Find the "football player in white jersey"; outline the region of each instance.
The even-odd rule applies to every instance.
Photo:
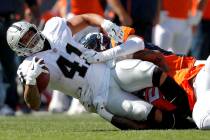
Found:
[[[50,77],[49,88],[56,89],[79,99],[88,111],[97,113],[102,117],[116,126],[122,129],[134,129],[147,128],[147,126],[135,122],[138,121],[145,121],[149,125],[151,124],[156,127],[160,125],[166,128],[172,127],[174,118],[172,113],[162,112],[151,105],[126,91],[121,89],[123,88],[128,90],[127,83],[123,83],[124,79],[129,78],[130,81],[125,80],[129,85],[132,81],[137,83],[132,85],[135,88],[130,90],[135,90],[154,85],[153,71],[155,70],[156,66],[149,62],[144,62],[140,60],[125,60],[117,62],[116,66],[111,70],[110,66],[105,63],[89,64],[86,60],[81,57],[85,52],[89,51],[80,44],[71,39],[73,35],[88,25],[94,25],[99,26],[111,37],[117,42],[121,42],[123,33],[120,28],[111,22],[95,14],[85,14],[83,15],[76,16],[68,21],[62,18],[54,17],[47,22],[43,31],[41,32],[32,24],[22,21],[14,23],[7,31],[7,41],[11,48],[20,56],[28,56],[19,67],[17,72],[22,81],[25,85],[24,98],[28,106],[33,109],[38,109],[40,104],[40,95],[38,90],[36,78],[42,73],[50,73]],[[144,43],[139,37],[133,36],[126,41],[123,46],[110,49],[112,52],[106,52],[98,59],[110,60],[114,57],[125,55],[144,49]],[[157,75],[156,82],[159,83],[162,75]],[[127,52],[123,50],[128,46],[131,46]],[[127,74],[133,77],[119,77]],[[43,69],[45,65],[49,69],[47,70]],[[135,76],[137,76],[137,80],[135,81]],[[114,75],[111,71],[116,72]],[[44,64],[40,63],[44,60]]]

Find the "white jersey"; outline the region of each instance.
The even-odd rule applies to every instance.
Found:
[[[88,64],[84,59],[80,58],[81,55],[85,48],[73,40],[71,31],[67,25],[65,18],[54,17],[47,22],[44,29],[42,33],[43,33],[49,42],[52,49],[37,53],[29,57],[27,57],[19,67],[19,72],[20,70],[22,74],[18,76],[23,77],[27,74],[27,69],[33,57],[36,56],[39,58],[43,58],[45,63],[48,68],[50,73],[50,77],[49,88],[53,89],[57,89],[66,94],[80,99],[80,100],[86,107],[92,107],[102,100],[103,98],[103,102],[106,102],[109,87],[110,69],[104,64]],[[100,99],[100,101],[97,100]]]

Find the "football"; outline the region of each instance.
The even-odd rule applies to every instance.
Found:
[[[36,80],[38,89],[40,93],[45,91],[49,83],[50,79],[50,73],[41,73],[37,78]],[[47,67],[43,67],[45,70],[49,71]],[[44,64],[44,61],[41,61],[41,64]],[[35,60],[37,61],[40,59],[38,58]]]

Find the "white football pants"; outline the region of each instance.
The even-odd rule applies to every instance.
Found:
[[[192,115],[194,120],[196,124],[199,129],[210,129],[210,57],[207,58],[206,64],[200,71],[197,75],[195,80],[193,84],[194,90],[196,94],[196,98],[197,100],[193,109],[193,113]]]
[[[190,48],[192,40],[192,31],[191,27],[187,22],[187,20],[183,20],[174,18],[170,18],[168,17],[166,21],[165,21],[159,25],[158,25],[154,28],[153,43],[157,45],[163,49],[167,50],[172,51],[177,54],[181,54],[186,55],[188,52]]]
[[[111,76],[109,92],[106,108],[109,111],[114,114],[134,120],[141,121],[147,120],[147,117],[151,110],[153,106],[132,94],[130,92],[136,91],[144,88],[152,86],[152,77],[154,69],[156,66],[153,64],[149,62],[142,61],[140,60],[131,59],[127,60],[123,60],[119,62],[116,63],[116,67],[111,72],[112,76]]]

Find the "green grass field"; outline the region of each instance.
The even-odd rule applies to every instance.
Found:
[[[121,131],[117,129],[96,115],[85,114],[78,116],[54,115],[26,115],[14,117],[0,117],[0,140],[81,140],[140,140],[179,140],[177,139],[184,140],[210,140],[210,131],[190,130],[150,130],[128,131]]]

